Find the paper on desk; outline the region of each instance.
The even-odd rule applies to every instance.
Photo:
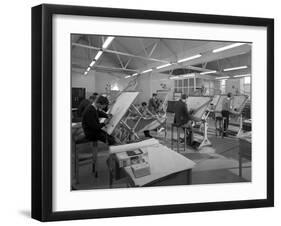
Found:
[[[111,154],[116,153],[122,152],[129,151],[145,147],[154,145],[159,144],[159,141],[153,138],[154,139],[151,139],[135,143],[128,144],[115,146],[110,146],[110,152]]]

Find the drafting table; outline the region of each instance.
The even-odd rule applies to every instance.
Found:
[[[171,90],[158,90],[156,91],[157,95],[157,98],[162,101],[161,106],[159,108],[164,110],[165,111],[166,111],[167,105],[168,95],[170,91]]]
[[[198,148],[198,150],[206,146],[211,146],[211,142],[208,138],[208,125],[207,120],[209,113],[207,110],[212,100],[210,97],[204,96],[196,96],[192,97],[188,97],[186,102],[189,112],[192,108],[193,112],[192,117],[193,118],[195,122],[200,122],[199,128],[197,129],[193,129],[194,135],[194,140],[198,142],[200,144]]]
[[[230,128],[229,126],[229,131],[233,131],[238,137],[241,134],[243,126],[243,121],[242,112],[247,102],[248,98],[248,96],[246,95],[234,95],[232,98],[231,102],[232,110],[230,113],[232,114],[230,118],[230,124],[229,122]],[[215,114],[220,115],[221,117],[222,106],[223,100],[228,97],[225,95],[221,95],[219,100],[215,108]]]
[[[113,116],[110,121],[103,129],[106,132],[110,135],[111,135],[119,123],[125,115],[136,98],[138,96],[139,92],[122,92],[117,98],[114,103],[109,110],[109,112],[108,113],[113,115]]]
[[[232,109],[232,113],[235,114],[239,115],[241,114],[244,107],[248,99],[248,96],[246,95],[234,95],[232,98],[231,103]],[[220,95],[220,97],[217,103],[215,108],[215,112],[221,112],[222,110],[222,104],[224,99],[228,97],[225,95]]]
[[[177,185],[191,184],[191,173],[192,169],[195,165],[195,163],[187,158],[163,145],[160,144],[158,140],[154,139],[150,139],[145,141],[127,145],[123,145],[110,148],[110,153],[115,155],[116,158],[118,158],[118,153],[122,151],[133,150],[139,148],[148,152],[148,156],[150,168],[150,175],[145,176],[137,178],[134,175],[130,166],[122,168],[129,181],[129,185],[134,187],[151,186]]]
[[[187,105],[188,111],[193,110],[193,117],[194,117],[199,120],[203,117],[204,114],[207,109],[207,108],[211,101],[211,99],[210,97],[202,96],[190,96],[186,99],[186,103]]]

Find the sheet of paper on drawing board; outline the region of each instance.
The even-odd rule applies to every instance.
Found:
[[[110,135],[114,130],[120,121],[124,116],[128,110],[129,108],[136,98],[138,96],[139,92],[122,92],[117,98],[115,102],[111,108],[110,109],[108,113],[112,114],[113,116],[110,121],[103,129],[106,132]]]
[[[194,96],[195,97],[188,97],[186,101],[187,106],[188,110],[188,111],[192,110],[194,111],[193,116],[198,119],[201,119],[208,106],[208,103],[212,102],[210,97]]]

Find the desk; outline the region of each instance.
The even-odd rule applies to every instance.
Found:
[[[247,135],[239,137],[239,176],[242,177],[242,158],[247,158],[245,159],[251,160],[251,156],[252,151],[251,146],[251,135],[249,132]]]
[[[126,167],[120,169],[124,171],[126,176],[128,177],[129,185],[134,187],[153,186],[181,185],[191,184],[191,172],[196,163],[190,160],[178,153],[170,149],[163,145],[159,144],[155,144],[151,146],[143,147],[141,149],[148,152],[148,156],[150,167],[150,175],[138,178],[135,177],[130,166]],[[118,158],[118,152],[115,157]]]

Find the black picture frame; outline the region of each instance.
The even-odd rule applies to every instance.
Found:
[[[274,20],[266,18],[240,17],[234,16],[209,15],[158,11],[148,11],[127,9],[56,5],[43,4],[32,8],[32,218],[42,221],[71,220],[76,219],[118,217],[127,216],[176,213],[201,211],[222,210],[248,208],[267,207],[274,206]],[[87,210],[77,210],[61,212],[53,212],[52,207],[53,198],[52,193],[52,114],[53,107],[52,102],[53,95],[52,92],[52,19],[54,14],[104,17],[172,21],[207,23],[229,25],[244,25],[251,26],[266,27],[267,31],[267,173],[267,198],[254,200],[217,202],[189,204],[173,204],[169,205],[103,209]]]

